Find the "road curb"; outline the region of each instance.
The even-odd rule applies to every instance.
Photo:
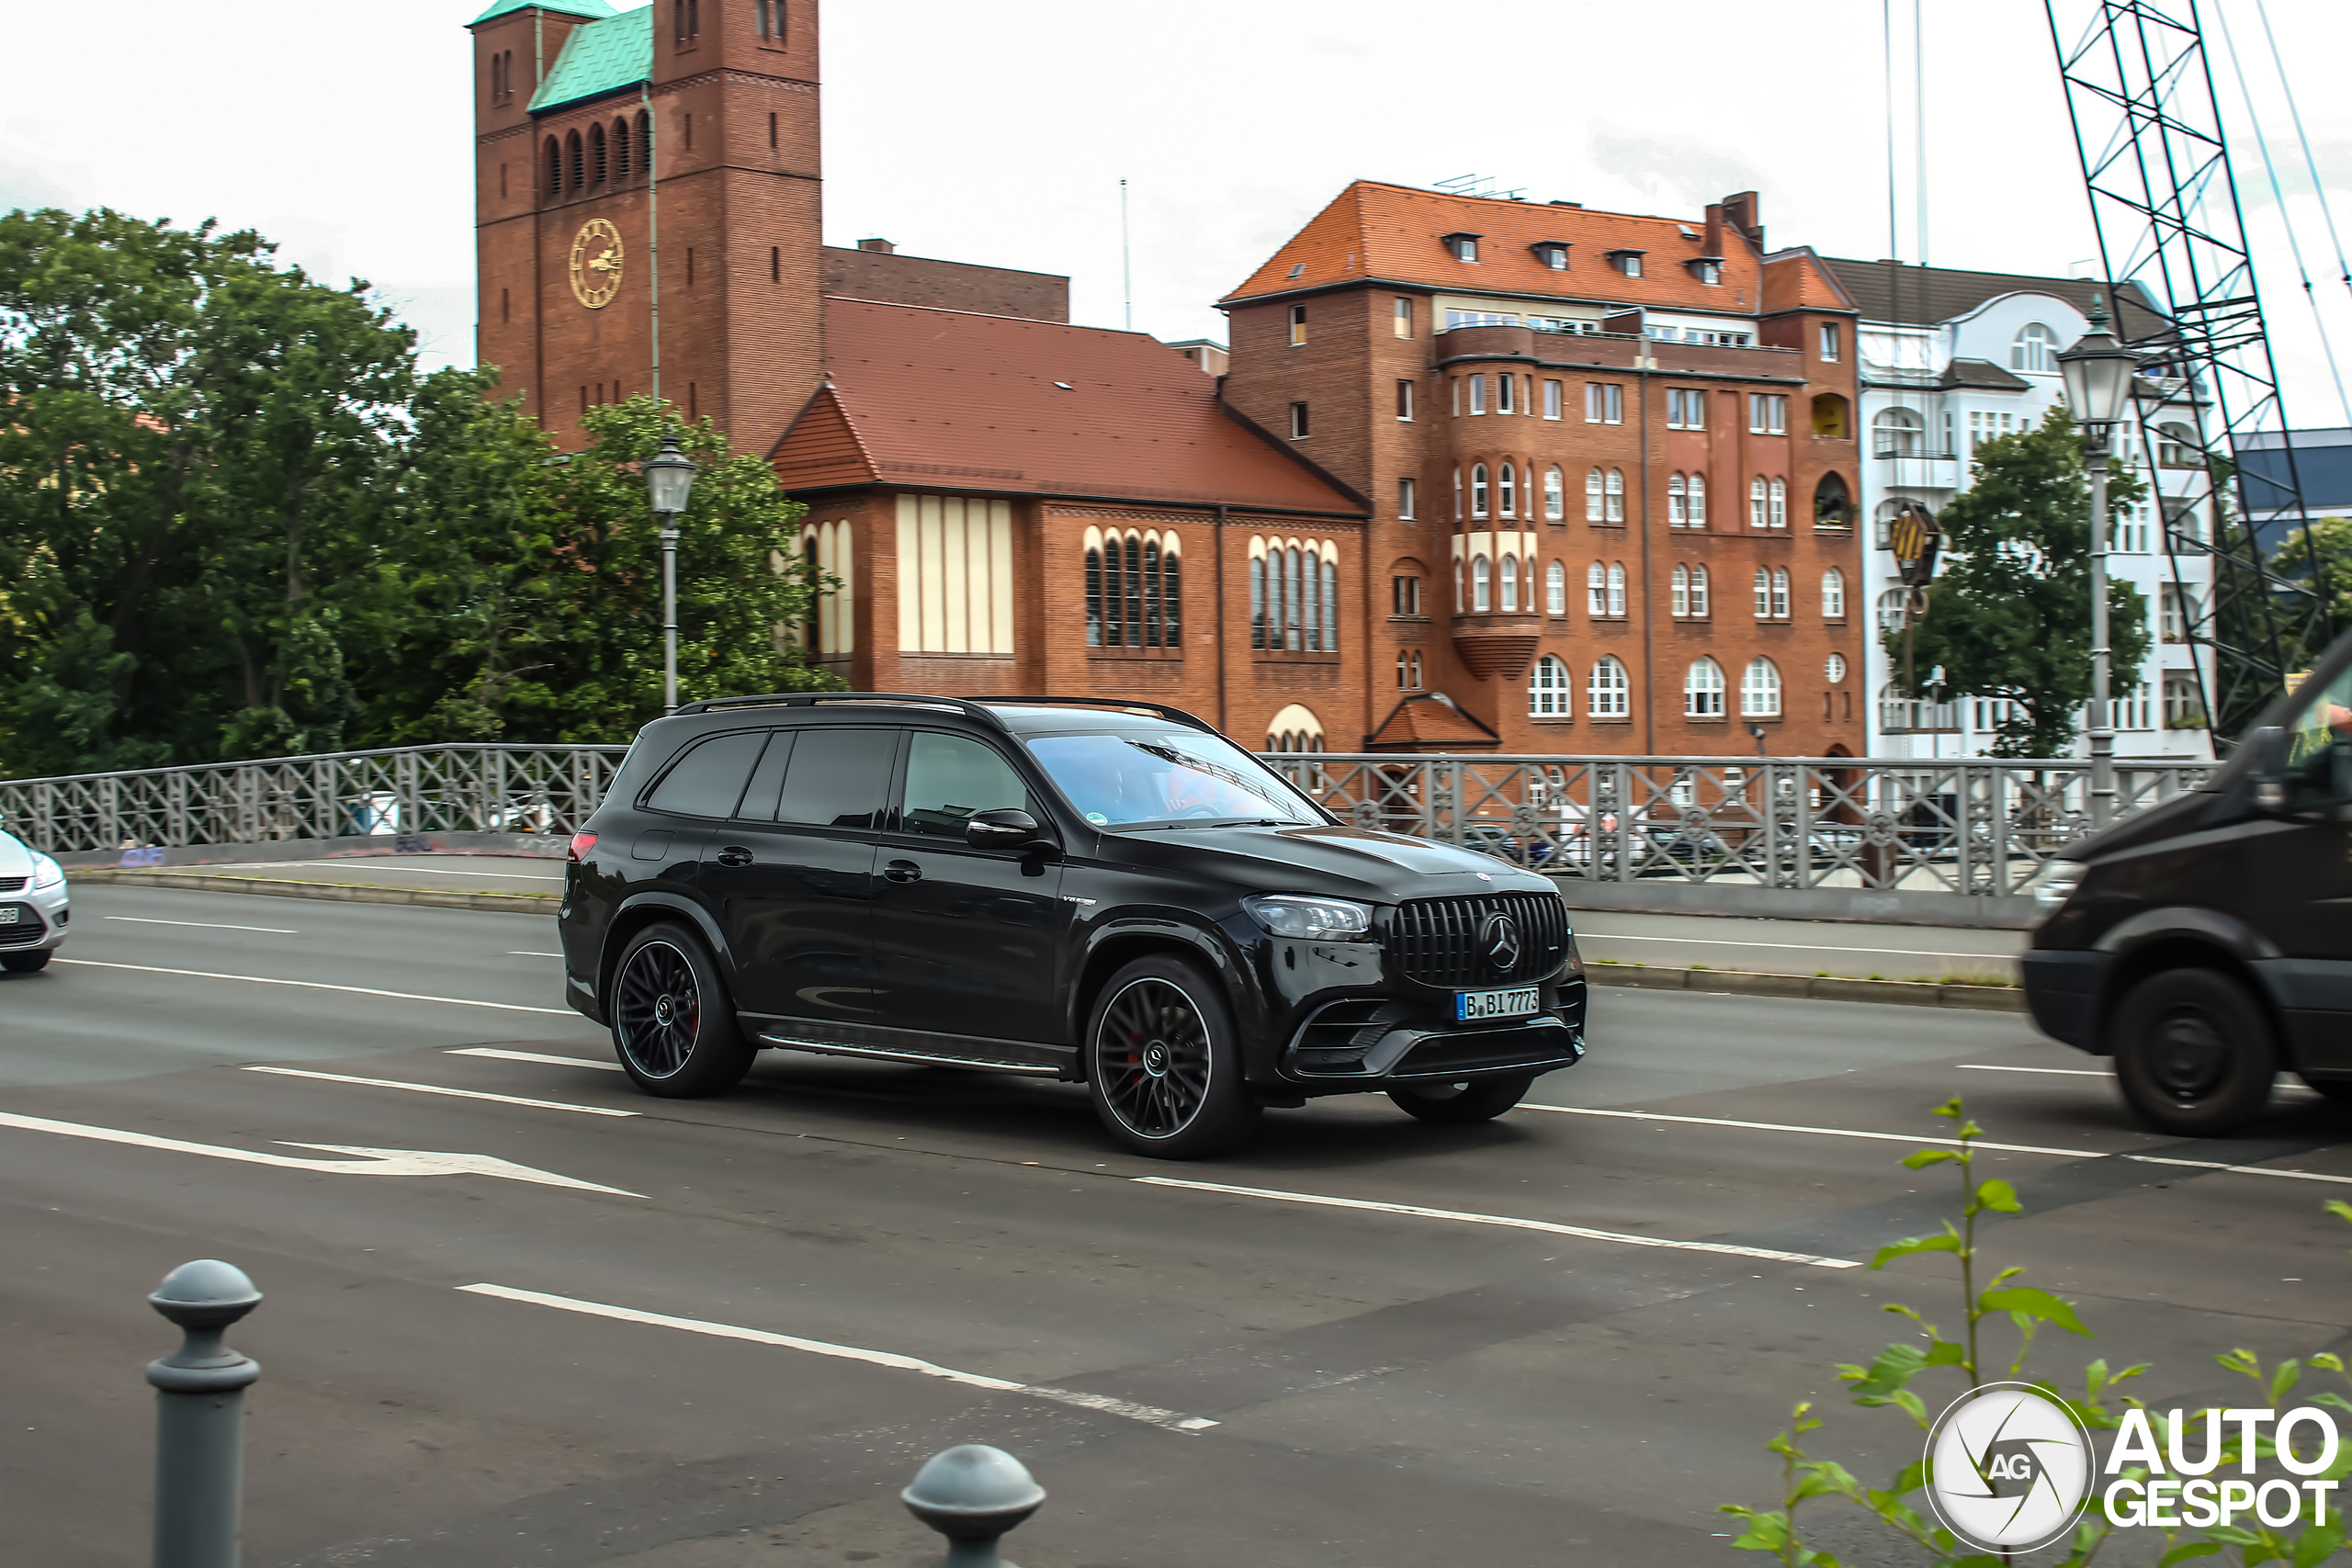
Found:
[[[72,885],[137,886],[354,902],[552,915],[560,897],[553,894],[475,893],[342,885],[292,880],[183,873],[99,870],[76,872],[68,876]]]
[[[1584,973],[1591,984],[1638,988],[1679,989],[1728,994],[1932,1007],[2023,1013],[2028,1010],[2021,988],[1719,970],[1589,964]]]

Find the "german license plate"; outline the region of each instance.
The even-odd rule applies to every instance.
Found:
[[[0,906],[0,925],[4,925],[19,923],[22,911],[20,906]]]
[[[1455,1012],[1456,1021],[1472,1021],[1532,1016],[1541,1010],[1539,989],[1530,987],[1457,992]]]

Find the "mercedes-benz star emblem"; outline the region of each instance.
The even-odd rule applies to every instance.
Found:
[[[1488,962],[1498,969],[1507,971],[1515,966],[1521,953],[1521,936],[1515,922],[1508,915],[1497,914],[1489,917],[1482,929],[1480,940]]]

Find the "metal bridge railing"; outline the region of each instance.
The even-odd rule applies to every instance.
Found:
[[[1791,888],[1850,887],[1995,895],[2015,892],[2053,851],[2088,833],[2088,761],[1287,754],[1267,760],[1342,818],[1363,826],[1461,844],[1573,881],[1672,881]],[[36,846],[52,852],[462,831],[569,835],[597,808],[626,750],[623,746],[477,745],[401,749],[0,783],[0,822]],[[2119,818],[2199,785],[2214,763],[2117,763]]]

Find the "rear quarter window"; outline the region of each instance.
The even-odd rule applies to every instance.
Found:
[[[645,800],[646,809],[693,817],[727,818],[734,813],[754,765],[769,738],[764,730],[719,735],[695,743],[662,777]]]

